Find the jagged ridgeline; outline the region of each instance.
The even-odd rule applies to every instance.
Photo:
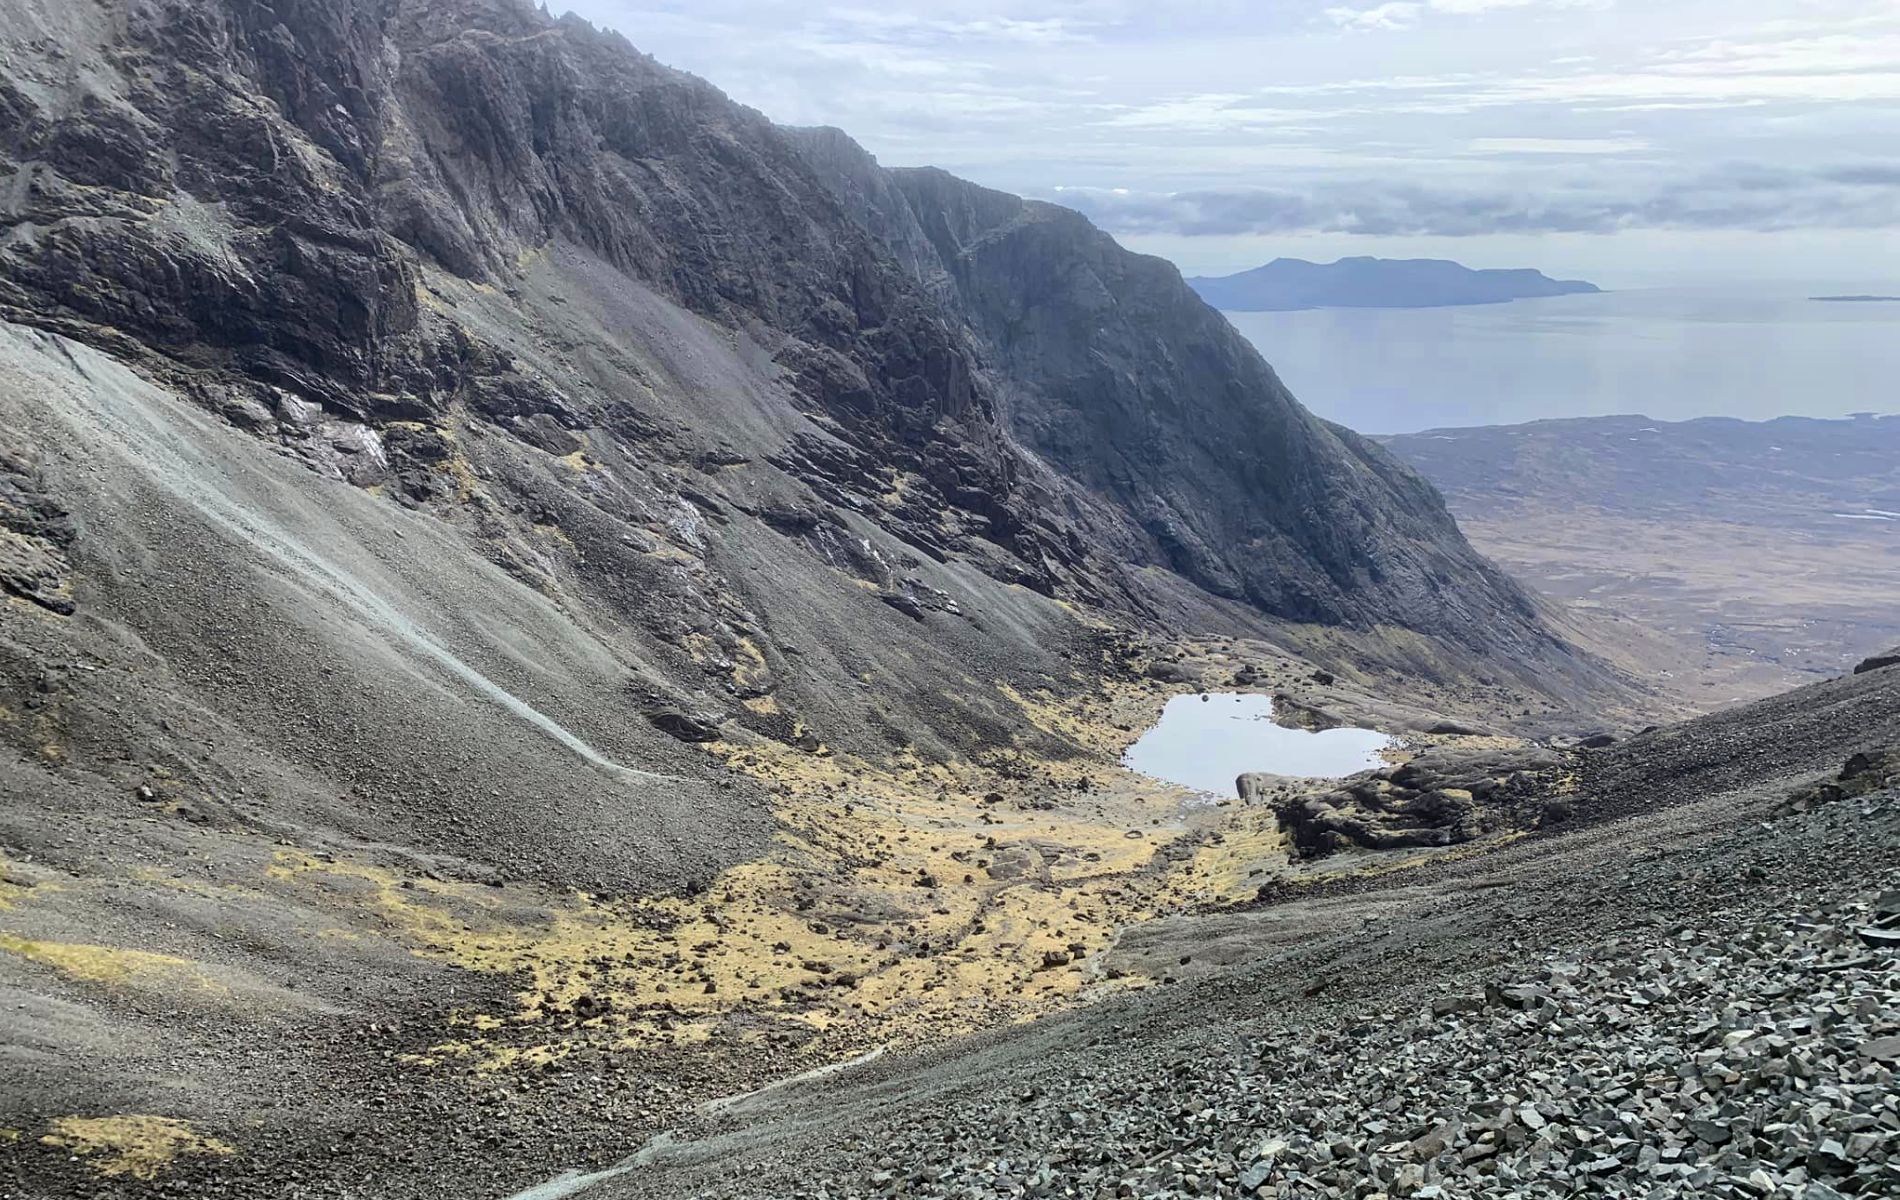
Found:
[[[511,0],[141,0],[6,5],[0,99],[0,306],[7,368],[4,583],[16,599],[97,624],[153,657],[142,705],[90,688],[99,742],[136,747],[167,706],[187,705],[214,726],[325,780],[324,808],[365,836],[433,839],[564,882],[665,883],[746,855],[767,823],[689,743],[740,728],[793,749],[916,750],[928,761],[1037,737],[1005,694],[1099,668],[1102,626],[1324,637],[1420,674],[1473,670],[1558,692],[1596,686],[1596,668],[1546,629],[1532,600],[1467,546],[1433,489],[1374,445],[1301,409],[1257,354],[1162,261],[1127,253],[1074,212],[989,191],[932,170],[885,170],[838,132],[783,129],[612,35]],[[103,633],[73,624],[34,624],[12,661],[23,682],[48,658],[83,656]]]
[[[803,511],[779,523],[819,547],[839,518],[876,524],[927,558],[967,560],[993,578],[1128,613],[1180,605],[1181,583],[1292,622],[1398,627],[1535,660],[1553,652],[1526,597],[1467,548],[1432,491],[1372,445],[1301,410],[1254,352],[1161,261],[1128,254],[1074,213],[985,190],[934,171],[884,171],[841,134],[782,129],[609,34],[505,0],[313,0],[292,4],[159,0],[135,4],[10,6],[3,20],[15,52],[0,99],[8,182],[0,293],[9,318],[91,341],[175,376],[209,407],[275,438],[301,421],[353,427],[305,450],[327,468],[416,504],[453,500],[454,428],[480,421],[557,457],[607,442],[639,453],[644,471],[754,463],[745,486]],[[693,338],[719,343],[685,353],[702,378],[655,360]]]

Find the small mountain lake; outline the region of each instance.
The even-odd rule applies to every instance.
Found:
[[[1380,751],[1394,744],[1391,736],[1367,729],[1341,728],[1315,732],[1282,727],[1272,721],[1273,703],[1271,696],[1246,693],[1202,693],[1170,698],[1159,721],[1123,755],[1123,764],[1133,770],[1172,783],[1228,798],[1236,795],[1235,778],[1245,772],[1266,772],[1293,777],[1336,778],[1381,766]]]

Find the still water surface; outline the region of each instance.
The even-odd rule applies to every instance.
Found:
[[[1515,423],[1550,417],[1639,414],[1670,421],[1717,414],[1758,420],[1787,415],[1838,417],[1859,411],[1900,412],[1900,303],[1825,303],[1800,294],[1740,294],[1658,289],[1518,301],[1506,304],[1429,309],[1343,309],[1280,313],[1228,313],[1228,319],[1258,347],[1301,401],[1319,415],[1367,433],[1399,433],[1441,427]]]
[[[1124,754],[1124,764],[1135,771],[1201,791],[1228,797],[1236,796],[1235,778],[1245,772],[1267,772],[1289,776],[1328,778],[1346,776],[1381,765],[1378,752],[1391,744],[1392,738],[1375,731],[1343,728],[1316,732],[1286,728],[1272,723],[1272,697],[1258,694],[1214,693],[1170,698],[1158,723]]]

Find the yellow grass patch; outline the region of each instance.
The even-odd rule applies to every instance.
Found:
[[[910,752],[876,763],[840,753],[812,753],[743,733],[705,748],[770,791],[780,829],[765,855],[722,872],[702,895],[622,900],[415,878],[370,863],[280,852],[267,872],[273,883],[367,936],[392,938],[418,956],[519,981],[511,1006],[454,1014],[439,1041],[408,1061],[419,1066],[487,1070],[534,1066],[586,1045],[639,1051],[761,1039],[775,1029],[792,1033],[800,1056],[830,1062],[881,1044],[911,1045],[1044,1014],[1143,979],[1105,980],[1097,970],[1100,956],[1126,926],[1191,908],[1248,898],[1286,865],[1285,842],[1266,807],[1189,808],[1187,792],[1122,771],[1116,758],[1178,686],[1143,680],[1072,701],[1005,693],[1030,725],[1083,748],[1072,760],[1005,752],[994,764],[927,762]],[[735,679],[764,658],[748,642],[731,655]],[[710,658],[721,651],[708,640],[690,648]],[[1183,837],[1192,850],[1158,853]]]
[[[351,909],[422,956],[522,980],[513,1012],[459,1015],[455,1035],[413,1061],[492,1068],[537,1062],[524,1036],[552,1050],[576,1038],[633,1048],[692,1045],[740,1014],[799,1025],[816,1034],[813,1057],[833,1057],[887,1042],[916,1042],[1048,1012],[1100,983],[1086,960],[1109,945],[1118,927],[1155,911],[1142,896],[1157,889],[1154,851],[1169,834],[1153,822],[1172,820],[1179,797],[1168,791],[1115,797],[1109,816],[985,801],[986,794],[1017,788],[967,764],[930,764],[909,756],[882,767],[841,755],[814,755],[766,741],[713,748],[737,766],[774,786],[782,832],[765,858],[728,869],[703,896],[607,903],[585,895],[528,897],[525,891],[401,877],[383,868],[281,852],[268,874],[323,907]]]
[[[49,1123],[49,1132],[40,1139],[43,1144],[71,1151],[99,1175],[151,1181],[181,1155],[226,1156],[236,1153],[232,1146],[216,1138],[197,1133],[188,1121],[139,1113],[103,1117],[62,1116]]]
[[[762,690],[770,685],[771,673],[763,652],[750,637],[739,637],[733,656],[732,680],[741,691]]]
[[[179,957],[111,946],[30,940],[8,933],[0,933],[0,950],[48,966],[72,980],[105,987],[134,987],[186,990],[220,996],[228,994],[228,988],[205,974],[200,964]]]
[[[1199,845],[1190,859],[1179,865],[1169,878],[1163,894],[1180,908],[1198,904],[1229,904],[1252,899],[1267,880],[1288,862],[1289,844],[1270,805],[1240,807]]]

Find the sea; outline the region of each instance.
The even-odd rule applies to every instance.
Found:
[[[1313,412],[1367,434],[1408,433],[1434,428],[1517,423],[1546,418],[1639,413],[1663,421],[1718,415],[1762,420],[1787,415],[1841,417],[1859,412],[1900,413],[1900,302],[1823,302],[1804,294],[1682,289],[1645,289],[1434,309],[1334,309],[1279,313],[1228,313],[1227,318],[1256,345],[1297,397]]]

